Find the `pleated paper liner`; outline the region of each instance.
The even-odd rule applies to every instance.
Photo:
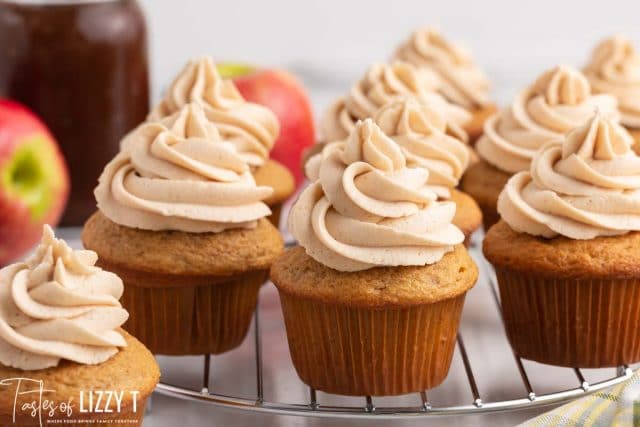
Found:
[[[613,367],[640,361],[640,279],[557,279],[498,269],[496,271],[499,286],[503,313],[507,335],[516,354],[524,358],[552,365],[587,368]]]
[[[303,382],[316,389],[327,392],[346,395],[398,395],[432,388],[440,384],[446,377],[451,363],[465,294],[435,303],[397,308],[368,308],[337,305],[290,295],[280,291],[280,295],[291,356],[297,372]]]
[[[124,280],[124,293],[121,300],[122,304],[129,312],[129,318],[123,327],[130,333],[135,336],[155,354],[180,355],[219,354],[230,350],[240,345],[246,336],[256,306],[258,292],[268,276],[268,270],[261,270],[217,280],[210,284],[197,286],[149,283],[140,280],[145,274],[131,274],[127,271],[119,271],[111,269]]]

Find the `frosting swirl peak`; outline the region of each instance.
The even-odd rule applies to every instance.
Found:
[[[640,158],[631,149],[633,139],[625,129],[598,111],[586,124],[570,132],[563,141],[558,140],[548,143],[535,155],[529,171],[520,172],[511,178],[500,195],[498,202],[498,210],[502,217],[514,230],[550,238],[561,235],[574,239],[589,239],[601,236],[617,235],[640,230]]]
[[[441,197],[448,198],[449,194],[448,188],[456,187],[470,160],[470,148],[466,143],[468,137],[464,131],[454,124],[448,123],[440,112],[428,104],[420,101],[418,98],[406,97],[390,102],[375,113],[374,119],[376,123],[386,135],[390,136],[402,149],[403,153],[406,157],[408,167],[422,167],[429,170],[429,184]]]
[[[261,166],[267,158],[279,134],[279,123],[274,113],[266,107],[245,100],[232,81],[221,77],[212,59],[206,56],[189,62],[172,83],[163,100],[153,109],[148,118],[152,121],[158,121],[177,112],[188,103],[201,104],[208,118],[216,125],[222,137],[236,146],[239,152],[251,166]]]
[[[426,27],[413,32],[408,40],[401,44],[394,55],[395,59],[406,61],[416,66],[432,70],[440,77],[441,83],[439,91],[447,100],[468,110],[477,109],[488,104],[488,98],[487,94],[490,86],[489,81],[483,72],[477,65],[468,51],[461,46],[445,39],[439,31],[432,27]]]
[[[270,210],[262,201],[272,193],[272,188],[257,186],[246,162],[238,153],[235,145],[221,140],[215,126],[209,122],[200,104],[188,104],[176,113],[158,122],[143,123],[123,140],[120,153],[105,167],[95,191],[98,208],[112,221],[125,226],[150,230],[178,230],[188,232],[219,232],[233,228],[250,228],[255,226],[257,220],[270,214]]]
[[[325,265],[341,271],[358,271],[380,266],[422,265],[435,263],[465,239],[463,233],[451,223],[456,210],[453,202],[436,202],[437,195],[426,186],[429,172],[423,168],[407,168],[405,158],[400,147],[380,130],[371,119],[358,122],[347,140],[327,145],[322,152],[317,171],[317,180],[302,193],[292,209],[289,218],[289,230],[311,257]]]
[[[497,168],[508,173],[515,173],[527,169],[536,151],[548,141],[560,138],[568,131],[583,124],[593,113],[596,109],[617,121],[619,117],[616,99],[609,95],[592,95],[588,81],[581,72],[564,64],[544,72],[533,85],[519,93],[510,107],[488,119],[484,126],[484,134],[479,140],[476,146],[479,156]]]
[[[621,114],[621,123],[627,127],[640,128],[640,56],[629,39],[621,36],[614,36],[601,41],[594,50],[590,62],[586,67],[584,71],[589,80],[594,91],[598,93],[607,93],[617,97]]]
[[[442,97],[435,92],[439,85],[439,80],[435,74],[429,70],[425,69],[420,70],[406,62],[397,61],[390,64],[375,64],[369,69],[361,80],[352,87],[347,96],[340,98],[326,111],[321,122],[321,128],[324,139],[328,142],[346,139],[354,128],[357,121],[372,117],[378,109],[398,96],[419,96],[437,105],[449,120],[459,125],[464,125],[471,119],[470,114],[462,108],[449,103]]]
[[[117,353],[119,347],[126,346],[125,338],[116,330],[128,319],[128,312],[123,309],[118,301],[123,292],[123,283],[118,277],[95,266],[97,255],[91,251],[74,251],[64,241],[56,239],[50,227],[45,225],[42,241],[31,258],[22,263],[17,263],[0,270],[0,364],[26,370],[42,369],[55,366],[63,359],[83,364],[97,364],[105,361]]]

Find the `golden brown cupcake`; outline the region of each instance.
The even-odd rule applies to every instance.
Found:
[[[640,153],[640,56],[636,51],[631,40],[619,35],[603,39],[596,47],[593,52],[589,63],[585,68],[584,72],[589,80],[594,92],[614,95],[618,101],[621,118],[620,122],[631,133],[635,141],[633,148],[635,152]]]
[[[480,161],[469,168],[467,175],[462,180],[461,189],[472,196],[478,203],[483,213],[485,230],[499,218],[496,209],[496,198],[509,176],[527,169],[536,151],[548,141],[560,138],[568,131],[583,124],[596,109],[618,121],[619,116],[616,99],[609,95],[592,95],[589,82],[579,71],[563,64],[543,73],[535,83],[518,94],[510,107],[486,120],[484,128],[484,133],[475,145]]]
[[[271,210],[262,202],[274,192],[271,188],[256,185],[248,165],[232,143],[216,141],[216,127],[208,120],[199,104],[187,104],[183,109],[159,122],[145,122],[128,135],[121,145],[121,153],[106,166],[95,192],[99,210],[86,224],[82,236],[85,246],[100,254],[100,263],[120,275],[125,283],[124,306],[131,312],[126,328],[157,354],[218,354],[239,345],[246,334],[260,286],[266,279],[270,264],[283,249],[282,239],[275,227],[266,220]]]
[[[511,178],[498,199],[498,208],[503,220],[490,229],[484,241],[484,254],[495,268],[500,291],[503,314],[508,337],[515,351],[519,356],[548,364],[589,368],[624,365],[640,361],[640,335],[636,326],[640,320],[640,254],[636,249],[640,241],[640,158],[631,149],[632,138],[621,126],[597,113],[588,123],[570,132],[565,139],[549,143],[536,154],[529,171],[521,172]]]
[[[201,105],[208,119],[214,123],[223,139],[234,144],[242,157],[249,165],[259,185],[269,186],[274,189],[273,195],[265,201],[273,211],[270,220],[278,227],[282,203],[291,196],[295,190],[294,177],[288,169],[274,160],[269,158],[269,154],[279,134],[280,125],[276,116],[272,111],[261,105],[246,101],[230,79],[223,79],[219,74],[213,60],[208,56],[190,61],[172,83],[165,96],[149,115],[149,120],[157,121],[176,113],[189,103],[196,103]]]
[[[470,165],[461,180],[460,188],[473,198],[481,210],[484,229],[487,230],[500,219],[497,210],[497,202],[500,192],[511,176],[512,175],[496,168],[487,162],[481,159],[477,163]]]
[[[51,228],[45,226],[42,242],[31,258],[0,270],[0,374],[3,391],[0,395],[0,425],[35,426],[53,424],[92,425],[109,420],[122,425],[141,425],[145,404],[159,380],[160,372],[154,357],[141,343],[120,328],[127,318],[127,314],[118,301],[123,291],[122,281],[114,274],[96,267],[96,253],[89,251],[74,251],[63,241],[56,239]],[[108,402],[104,393],[118,393]],[[102,394],[100,406],[89,404],[90,400],[97,404],[97,397]],[[34,403],[43,409],[40,413]]]
[[[469,245],[471,234],[482,224],[482,215],[478,206],[472,198],[462,192],[455,190],[463,173],[470,164],[472,149],[468,144],[468,136],[461,128],[447,121],[439,111],[427,102],[415,97],[401,97],[386,104],[374,114],[374,120],[384,133],[392,138],[401,148],[407,160],[407,166],[411,168],[424,168],[429,171],[428,184],[437,195],[439,200],[451,200],[456,202],[456,214],[452,222],[465,233],[465,243]]]
[[[292,360],[301,379],[313,388],[332,393],[352,395],[393,395],[429,389],[441,383],[447,374],[455,345],[457,329],[466,292],[475,284],[478,271],[462,244],[464,234],[451,223],[455,212],[455,203],[439,201],[427,185],[428,171],[423,168],[408,168],[401,148],[370,119],[358,123],[345,143],[330,144],[323,150],[317,180],[302,193],[292,209],[289,219],[289,230],[302,246],[288,251],[275,262],[271,271],[271,279],[279,290]]]
[[[284,203],[295,191],[295,179],[289,170],[282,164],[272,159],[267,159],[262,166],[253,171],[253,175],[257,185],[270,187],[274,190],[271,196],[267,197],[264,201],[271,209],[272,213],[268,218],[274,226],[279,227],[280,223],[282,207]]]
[[[445,39],[439,31],[432,27],[426,27],[414,31],[409,38],[398,47],[394,55],[394,59],[408,62],[421,69],[429,70],[437,75],[439,83],[437,91],[452,104],[462,107],[470,113],[471,117],[464,126],[472,144],[482,135],[484,122],[497,111],[497,106],[490,101],[488,95],[490,84],[488,79],[467,50],[460,45]]]

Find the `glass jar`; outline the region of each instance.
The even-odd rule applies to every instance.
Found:
[[[120,138],[145,119],[149,109],[149,85],[146,23],[141,9],[136,0],[44,0],[0,0],[0,96],[16,100],[28,106],[37,113],[50,128],[61,148],[70,170],[72,186],[68,205],[62,221],[62,225],[81,225],[96,208],[93,190],[97,184],[97,179],[106,163],[118,152]]]

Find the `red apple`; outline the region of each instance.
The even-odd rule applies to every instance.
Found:
[[[69,179],[66,165],[57,144],[48,129],[30,110],[15,102],[0,98],[0,267],[20,257],[40,239],[43,224],[56,225],[66,204],[69,188]]]
[[[280,134],[271,153],[271,157],[283,164],[292,172],[298,186],[304,179],[300,165],[302,153],[305,148],[315,143],[315,137],[314,118],[309,98],[304,87],[296,77],[286,71],[277,69],[263,69],[243,64],[223,63],[218,65],[218,69],[223,77],[232,79],[245,99],[268,107],[275,113],[280,122]]]

